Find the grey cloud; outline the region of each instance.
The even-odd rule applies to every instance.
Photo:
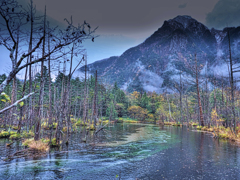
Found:
[[[181,9],[183,8],[186,8],[187,4],[188,3],[183,3],[185,4],[181,4],[177,7]]]
[[[219,0],[213,9],[212,12],[208,13],[206,19],[206,25],[210,27],[213,27],[217,29],[221,29],[225,27],[239,26],[240,24],[239,18],[240,16],[240,0]]]

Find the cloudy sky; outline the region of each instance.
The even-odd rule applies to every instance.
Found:
[[[99,27],[96,34],[101,35],[93,42],[86,42],[84,44],[88,54],[88,62],[92,62],[112,56],[116,55],[120,55],[129,48],[137,45],[142,42],[161,26],[165,20],[169,20],[179,15],[189,15],[211,28],[212,27],[219,29],[228,26],[236,26],[240,25],[239,17],[240,13],[240,0],[159,0],[79,0],[33,0],[39,12],[43,12],[45,4],[47,7],[47,14],[51,19],[56,21],[60,25],[64,25],[64,18],[68,18],[73,17],[73,21],[77,23],[82,23],[85,19],[93,27]],[[6,72],[9,67],[9,58],[0,58],[0,73]],[[26,3],[30,0],[19,0],[20,3]],[[2,53],[4,48],[0,48]]]

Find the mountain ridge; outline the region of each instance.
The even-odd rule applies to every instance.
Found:
[[[137,90],[162,92],[172,84],[172,82],[176,80],[176,76],[179,76],[179,71],[183,72],[183,77],[194,78],[190,72],[186,67],[186,62],[191,62],[195,53],[197,54],[198,62],[202,68],[207,65],[208,67],[209,74],[214,73],[214,67],[220,67],[226,61],[224,61],[227,56],[228,46],[227,32],[229,31],[231,35],[233,50],[233,52],[240,50],[240,27],[234,28],[225,28],[222,30],[210,29],[190,16],[178,16],[176,17],[164,22],[162,26],[144,41],[140,44],[127,50],[121,56],[115,56],[98,61],[88,65],[88,69],[91,74],[95,74],[95,70],[98,70],[98,76],[101,77],[110,84],[118,83],[121,88],[131,92]],[[81,67],[78,71],[84,71],[85,67]],[[233,53],[234,56],[239,53]]]

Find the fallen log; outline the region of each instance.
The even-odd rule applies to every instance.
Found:
[[[97,133],[101,131],[102,129],[103,131],[103,129],[107,124],[108,126],[108,123],[106,124],[99,129],[95,132],[95,135],[97,135]]]

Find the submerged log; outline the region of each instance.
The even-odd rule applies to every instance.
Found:
[[[34,157],[46,155],[46,152],[43,152],[35,149],[27,148],[28,149],[24,149],[16,152],[11,155],[10,155],[5,158],[2,159],[5,161],[10,160],[23,157]]]
[[[11,147],[11,146],[14,142],[10,143],[6,143],[6,147]]]
[[[99,129],[95,132],[95,135],[97,135],[97,133],[104,129],[105,126],[109,124],[108,123],[106,124]]]

